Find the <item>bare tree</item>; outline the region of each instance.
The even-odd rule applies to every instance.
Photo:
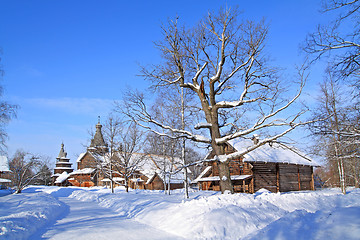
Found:
[[[359,61],[360,57],[360,1],[356,0],[337,0],[325,1],[322,2],[322,13],[337,13],[337,17],[331,22],[325,25],[319,25],[317,31],[307,36],[306,43],[303,47],[304,51],[315,61],[321,58],[326,57],[329,66],[326,73],[332,77],[323,84],[321,93],[323,100],[322,106],[327,103],[323,109],[326,109],[328,120],[319,123],[322,127],[321,131],[315,128],[314,131],[323,136],[332,137],[332,141],[327,141],[327,145],[331,144],[327,153],[329,156],[334,156],[337,170],[335,176],[339,176],[342,192],[346,194],[346,183],[351,183],[350,178],[358,185],[359,179],[359,170],[358,172],[359,159],[358,148],[360,132],[359,119],[360,115],[358,110],[360,83],[360,65]],[[346,94],[341,94],[338,90],[340,86],[335,81],[344,80],[341,85],[349,82],[350,86],[346,86]],[[345,95],[350,97],[345,101],[339,101]],[[328,166],[330,171],[334,166],[330,163]],[[330,174],[330,180],[334,175]]]
[[[307,36],[306,43],[303,49],[317,60],[329,53],[329,65],[330,63],[329,69],[339,78],[350,80],[359,90],[360,86],[359,78],[360,76],[360,20],[360,1],[356,0],[323,0],[322,10],[324,13],[329,12],[338,14],[338,17],[328,24],[318,26],[317,31]]]
[[[40,158],[20,150],[18,150],[10,161],[9,163],[12,174],[12,181],[16,188],[16,193],[21,193],[21,191],[35,180],[39,176],[41,175],[41,168],[43,164]]]
[[[41,159],[41,164],[39,174],[37,178],[35,180],[36,184],[43,185],[49,185],[51,182],[51,178],[53,170],[50,166],[50,157],[46,156],[43,156],[39,159]]]
[[[114,159],[120,146],[119,145],[119,138],[121,135],[123,129],[122,128],[122,122],[119,118],[115,116],[109,115],[105,123],[104,133],[105,137],[105,141],[107,141],[109,145],[109,159]],[[109,164],[106,175],[108,175],[110,180],[110,184],[111,192],[114,193],[113,169],[113,160],[111,160],[107,163]]]
[[[178,19],[169,22],[162,30],[164,36],[163,40],[156,43],[156,47],[160,50],[164,62],[143,69],[144,76],[158,85],[174,85],[191,91],[197,98],[197,107],[203,120],[195,125],[195,129],[202,132],[195,133],[193,129],[187,130],[170,126],[150,114],[146,106],[144,96],[139,93],[134,93],[129,97],[130,101],[127,105],[127,114],[133,118],[139,125],[162,136],[184,138],[200,143],[210,144],[215,154],[215,159],[218,163],[220,176],[220,186],[222,192],[233,192],[229,169],[229,161],[240,157],[269,142],[274,141],[290,132],[295,128],[307,123],[298,120],[303,113],[302,109],[294,114],[285,116],[283,112],[298,99],[307,76],[304,69],[299,70],[297,80],[299,84],[296,93],[291,97],[285,93],[286,85],[279,77],[279,73],[277,69],[268,65],[268,57],[264,54],[265,40],[269,29],[263,22],[257,23],[246,21],[238,22],[238,11],[230,9],[221,9],[218,14],[209,13],[197,26],[189,29],[179,26]],[[237,138],[248,138],[261,131],[264,137],[256,144],[244,151],[230,154],[226,154],[225,149],[228,141]],[[157,128],[161,128],[172,133],[158,131]],[[208,130],[205,136],[202,130]],[[265,130],[270,128],[273,130],[268,130],[265,136]]]
[[[121,121],[118,118],[110,116],[106,122],[104,131],[105,133],[105,137],[110,145],[109,152],[103,151],[99,152],[95,152],[96,159],[101,172],[110,179],[111,183],[121,183],[115,178],[118,177],[124,178],[124,184],[127,193],[129,187],[128,183],[132,177],[136,177],[145,156],[144,154],[138,154],[141,152],[143,139],[142,138],[142,133],[134,123]],[[112,187],[112,193],[113,191],[113,185]]]
[[[149,132],[146,139],[146,146],[145,151],[149,156],[154,155],[159,156],[151,159],[154,163],[154,171],[159,172],[159,175],[163,182],[164,188],[164,193],[170,195],[171,190],[170,190],[172,175],[174,175],[174,164],[180,165],[180,162],[174,159],[179,160],[179,156],[181,151],[181,145],[179,140],[175,138],[171,138],[167,137],[167,134],[163,134],[163,136],[160,136],[152,132]],[[155,111],[159,110],[160,107],[161,116],[165,113],[173,113],[171,112],[163,110],[163,102],[157,101],[157,106]],[[173,119],[172,117],[169,119]]]
[[[326,167],[328,172],[329,184],[333,182],[335,177],[339,177],[336,185],[340,186],[343,193],[346,194],[346,185],[351,183],[350,179],[352,179],[354,184],[358,184],[360,171],[358,167],[359,163],[359,143],[358,138],[354,137],[353,130],[359,127],[359,117],[358,113],[354,112],[353,105],[354,101],[349,93],[352,90],[348,88],[343,88],[336,82],[331,73],[321,86],[321,93],[318,101],[318,105],[314,112],[314,118],[325,119],[310,125],[310,129],[317,138],[318,142],[322,143],[323,149],[317,152],[324,156],[327,161]]]
[[[0,152],[4,152],[6,147],[5,143],[7,138],[7,135],[5,127],[9,122],[12,118],[16,117],[16,112],[19,106],[12,104],[9,103],[3,99],[3,88],[4,87],[0,86]],[[3,69],[1,64],[0,65],[0,80],[1,80],[4,73]],[[0,47],[0,54],[2,53],[2,49]],[[1,58],[0,57],[0,61],[1,63]]]

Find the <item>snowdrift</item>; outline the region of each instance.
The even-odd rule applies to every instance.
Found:
[[[191,199],[185,201],[181,192],[176,192],[169,196],[164,195],[160,192],[152,191],[133,191],[128,194],[118,191],[115,195],[103,190],[93,191],[75,191],[69,196],[82,201],[95,201],[102,206],[110,208],[122,215],[171,233],[189,239],[325,239],[343,239],[342,235],[349,239],[358,239],[360,235],[360,190],[352,190],[345,196],[337,189],[283,193],[272,193],[263,189],[254,194],[244,194],[222,195],[217,192],[205,191],[191,193]],[[347,215],[342,217],[342,213]]]
[[[109,189],[99,188],[69,188],[47,187],[33,187],[27,189],[25,194],[0,197],[1,210],[0,226],[1,232],[0,238],[13,239],[21,235],[24,240],[28,236],[24,232],[27,228],[31,232],[40,231],[45,222],[53,220],[56,215],[60,218],[59,213],[66,214],[66,208],[59,202],[58,197],[66,197],[85,202],[94,202],[103,207],[108,208],[118,213],[119,217],[139,222],[186,239],[359,239],[360,233],[360,190],[356,189],[351,190],[347,195],[342,195],[339,189],[283,193],[272,193],[265,190],[261,190],[254,194],[244,194],[222,195],[217,192],[206,191],[192,192],[190,200],[184,200],[182,191],[173,191],[171,196],[165,194],[161,191],[131,191],[127,193],[122,189],[116,189],[115,193],[111,194]],[[40,224],[30,224],[35,220]]]
[[[5,239],[9,240],[14,239],[26,239],[46,224],[54,220],[62,213],[66,212],[66,207],[54,197],[46,193],[38,192],[34,192],[34,189],[29,188],[20,194],[12,194],[0,197],[0,239]]]

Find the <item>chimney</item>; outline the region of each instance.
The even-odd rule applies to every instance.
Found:
[[[259,136],[256,134],[255,133],[251,139],[253,141],[254,145],[258,144],[259,142]]]

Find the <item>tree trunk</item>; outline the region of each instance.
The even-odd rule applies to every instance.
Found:
[[[234,191],[230,176],[230,171],[228,163],[224,162],[219,162],[218,164],[219,168],[220,186],[221,191],[223,194],[226,193],[234,193]]]
[[[128,192],[128,188],[129,188],[128,184],[128,180],[129,179],[125,178],[125,188],[126,192]]]
[[[171,190],[171,184],[170,179],[171,175],[169,173],[168,186],[168,195],[172,194],[171,193],[170,188]]]
[[[222,194],[227,193],[234,193],[234,191],[230,176],[230,173],[229,162],[227,161],[224,162],[218,161],[219,172],[220,184],[220,189],[222,193]],[[220,146],[216,144],[215,139],[220,137],[220,132],[218,123],[217,118],[217,116],[213,114],[212,120],[213,118],[212,125],[211,133],[212,137],[212,142],[211,144],[216,156],[226,155],[225,146],[223,145]]]
[[[185,112],[184,93],[184,88],[181,88],[181,118],[182,130],[185,130]],[[185,198],[189,198],[188,183],[188,174],[187,169],[185,166],[184,171],[184,182]],[[185,151],[186,143],[186,142],[185,138],[182,138],[182,147],[181,156],[183,165],[186,166]]]
[[[110,162],[110,177],[111,183],[110,181],[111,192],[114,193],[114,185],[113,178],[112,169],[112,165]],[[111,159],[110,160],[111,162]]]

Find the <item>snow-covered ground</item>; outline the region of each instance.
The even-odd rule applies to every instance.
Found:
[[[351,189],[347,195],[342,195],[339,189],[330,189],[318,191],[295,192],[276,194],[263,190],[253,194],[244,194],[222,195],[217,192],[206,191],[192,192],[190,200],[184,200],[182,191],[175,191],[169,196],[160,191],[144,191],[140,190],[127,193],[121,188],[116,189],[115,193],[111,194],[109,189],[99,188],[68,188],[31,186],[27,188],[20,194],[11,194],[0,197],[0,239],[181,239],[360,239],[360,189]]]

